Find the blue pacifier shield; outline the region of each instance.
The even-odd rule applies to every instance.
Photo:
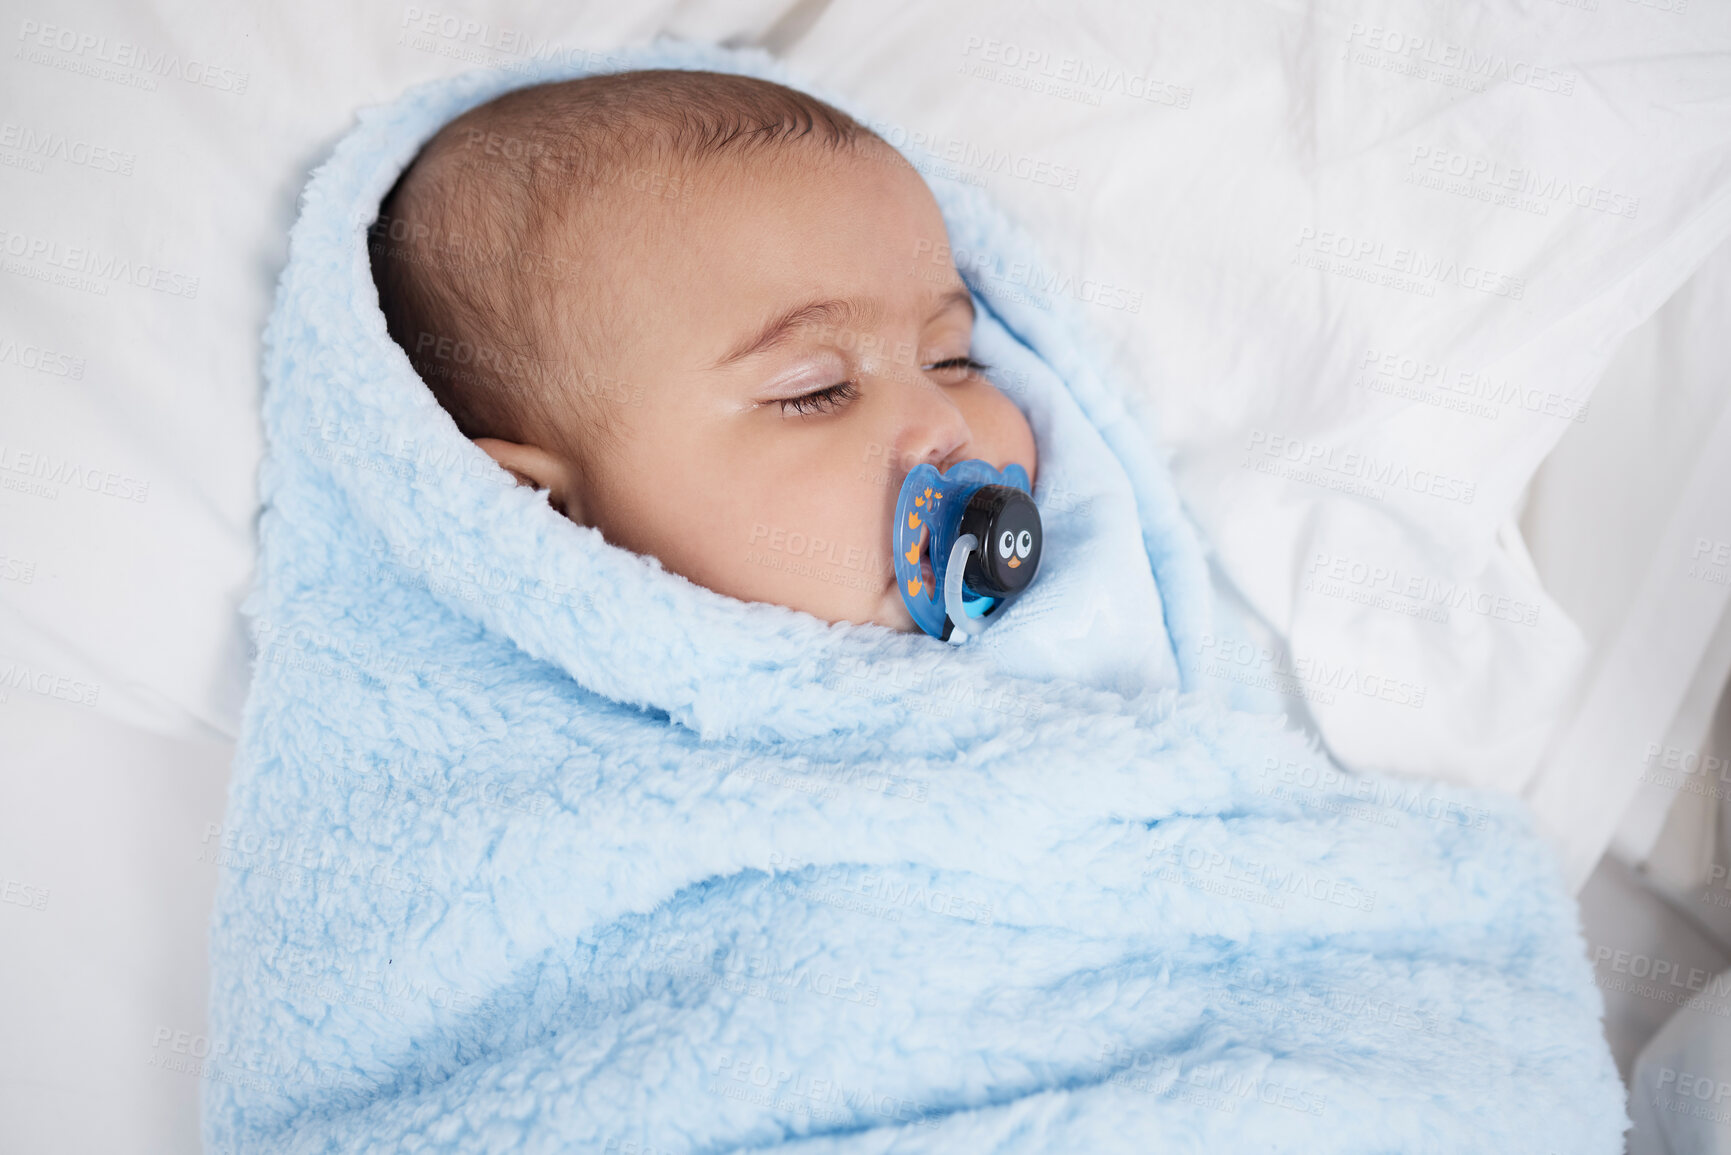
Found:
[[[971,459],[956,464],[944,475],[928,463],[916,467],[906,475],[898,497],[892,541],[895,570],[903,600],[918,627],[935,638],[960,641],[980,632],[1032,582],[1040,560],[1041,526],[1025,468],[1013,463],[1001,472],[983,460]]]

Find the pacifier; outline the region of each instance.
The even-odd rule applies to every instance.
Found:
[[[903,600],[915,622],[925,633],[957,645],[982,632],[1035,578],[1041,555],[1042,528],[1026,469],[1014,463],[1001,472],[979,458],[956,463],[943,475],[932,464],[917,465],[905,478],[898,497],[892,541],[895,571]]]

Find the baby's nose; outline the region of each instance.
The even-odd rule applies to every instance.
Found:
[[[941,472],[964,457],[971,441],[971,431],[964,414],[942,387],[929,381],[919,381],[904,391],[899,427],[895,445],[895,460],[904,473],[921,464],[931,464]]]

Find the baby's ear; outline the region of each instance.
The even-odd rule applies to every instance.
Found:
[[[491,438],[476,438],[474,443],[514,476],[519,485],[527,485],[537,490],[546,490],[553,507],[573,521],[584,525],[573,472],[561,458],[539,447]]]

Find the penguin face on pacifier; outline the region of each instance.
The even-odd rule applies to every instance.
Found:
[[[1032,582],[1038,570],[1042,540],[1041,523],[1026,470],[1014,463],[1001,472],[980,459],[958,463],[943,475],[929,464],[916,467],[905,478],[898,498],[892,546],[901,596],[916,624],[929,635],[959,643],[988,627]]]
[[[964,579],[965,588],[990,596],[1007,598],[1022,591],[1031,581],[1039,562],[1042,534],[1038,510],[1030,496],[1018,489],[1002,485],[982,486],[970,499],[962,518],[960,533],[974,535],[984,546],[970,554]]]

